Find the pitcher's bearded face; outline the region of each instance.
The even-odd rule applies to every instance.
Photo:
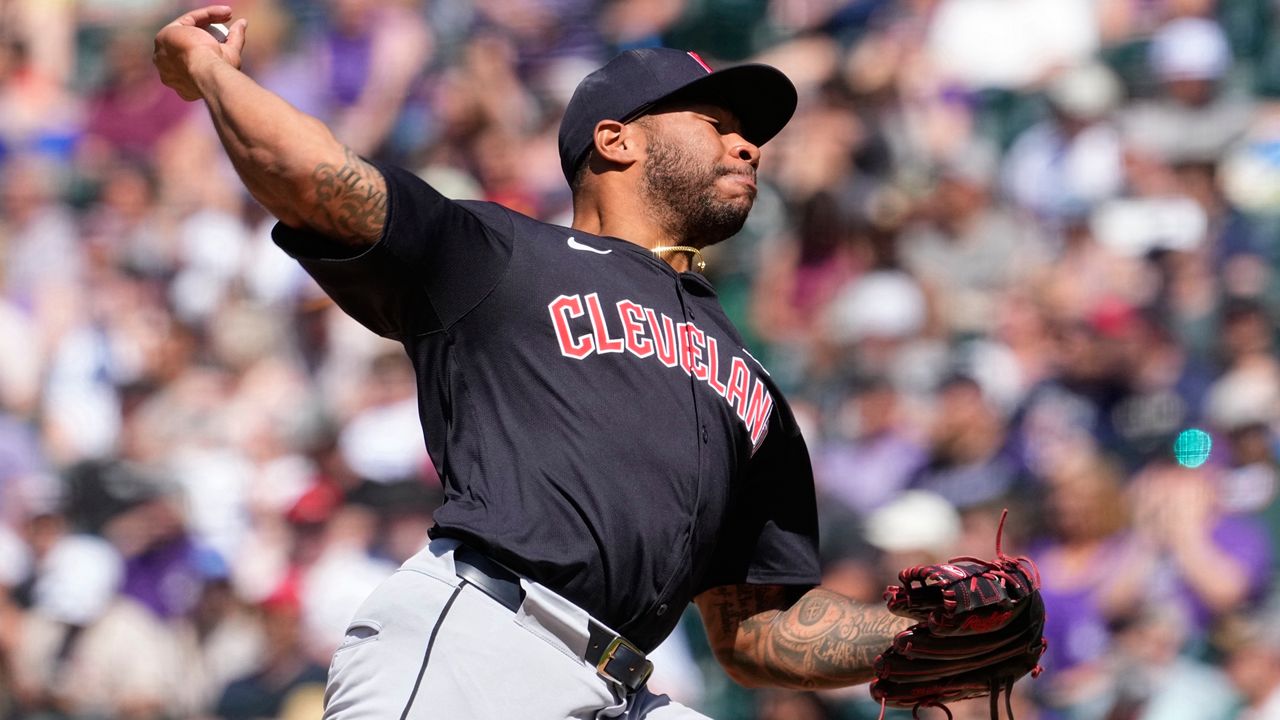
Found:
[[[669,113],[662,118],[646,117],[639,120],[647,132],[647,155],[641,189],[656,218],[682,243],[703,248],[736,234],[743,227],[756,195],[755,168],[750,162],[729,156],[719,131],[696,117],[669,118],[686,113]]]

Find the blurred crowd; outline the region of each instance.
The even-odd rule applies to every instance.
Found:
[[[259,82],[325,122],[358,153],[408,166],[451,197],[488,199],[565,224],[571,208],[555,150],[558,118],[577,80],[621,48],[661,45],[697,50],[715,66],[757,59],[783,68],[801,92],[796,119],[765,149],[757,207],[741,235],[706,254],[721,300],[803,419],[817,476],[827,585],[875,604],[900,567],[962,554],[991,556],[1001,509],[1010,508],[1003,547],[1038,560],[1049,619],[1045,674],[1019,684],[1014,703],[1020,720],[1280,720],[1280,365],[1276,353],[1280,253],[1280,2],[1251,0],[238,0],[234,12],[250,19],[244,68]],[[400,348],[353,324],[269,240],[272,219],[243,192],[203,110],[162,87],[149,61],[154,31],[193,4],[177,0],[0,0],[0,719],[318,718],[328,657],[362,597],[423,543],[442,492],[417,424],[412,372]],[[864,719],[879,714],[863,687],[826,694],[742,691],[715,668],[693,613],[658,654],[654,687],[724,720]],[[987,717],[981,701],[955,706],[956,718]]]

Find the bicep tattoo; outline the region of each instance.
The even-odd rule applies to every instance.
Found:
[[[719,589],[703,603],[719,626],[709,630],[723,644],[732,643],[732,649],[722,645],[721,652],[728,651],[738,669],[762,684],[804,688],[840,687],[864,682],[872,678],[874,660],[892,641],[895,634],[910,623],[904,619],[894,616],[881,607],[858,603],[831,591],[815,588],[784,609],[776,609],[783,587],[737,586]]]
[[[327,162],[318,164],[311,175],[316,198],[316,215],[309,223],[313,228],[340,240],[355,244],[371,245],[380,238],[387,219],[387,201],[386,182],[379,171],[348,148],[344,148],[344,162],[339,166]]]

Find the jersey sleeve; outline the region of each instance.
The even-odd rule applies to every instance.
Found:
[[[415,175],[401,168],[375,164],[387,182],[388,218],[380,240],[357,254],[333,239],[314,232],[277,223],[272,231],[274,242],[300,263],[342,310],[374,332],[394,340],[448,327],[476,306],[500,280],[511,255],[510,221],[505,213],[487,213],[484,221],[465,204],[450,200]]]
[[[774,427],[748,467],[743,490],[735,500],[728,524],[717,542],[717,550],[698,593],[717,586],[741,584],[816,586],[821,580],[814,482],[807,449],[797,428],[784,421],[781,427]]]

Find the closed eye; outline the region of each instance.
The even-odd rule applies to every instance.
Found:
[[[716,108],[708,107],[704,109],[698,108],[691,109],[690,113],[693,118],[706,122],[721,134],[739,132],[739,124],[737,118],[729,112]]]
[[[740,132],[737,122],[731,121],[725,121],[712,116],[704,116],[705,121],[718,131],[718,133],[722,135],[735,132]]]

